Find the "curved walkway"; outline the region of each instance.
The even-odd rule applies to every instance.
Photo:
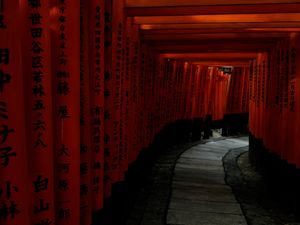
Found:
[[[222,159],[229,150],[236,148],[244,147],[248,145],[248,138],[230,138],[214,142],[209,142],[205,144],[200,144],[189,149],[182,154],[178,160],[175,169],[172,184],[172,192],[167,214],[167,225],[248,225],[239,205],[237,202],[231,189],[224,181],[225,176]]]

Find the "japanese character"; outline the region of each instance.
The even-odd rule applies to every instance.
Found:
[[[93,179],[93,185],[96,185],[100,183],[100,177],[99,176],[95,176]]]
[[[13,186],[10,181],[6,181],[5,184],[5,189],[0,189],[0,197],[2,197],[2,196],[5,192],[5,196],[7,200],[10,200],[11,199],[12,191],[16,192],[20,191],[19,190],[17,186]]]
[[[45,51],[44,50],[41,46],[42,46],[42,43],[38,41],[33,41],[32,44],[32,52],[36,54],[40,54]]]
[[[48,178],[44,178],[44,180],[40,174],[37,178],[37,180],[33,182],[33,184],[35,188],[35,192],[37,193],[48,189]]]
[[[104,137],[104,143],[107,144],[108,144],[110,140],[110,136],[107,134],[105,134]]]
[[[71,92],[70,91],[69,83],[65,81],[61,82],[59,82],[58,85],[57,89],[58,93],[58,94],[66,96],[67,95]]]
[[[5,148],[0,148],[0,159],[4,160],[2,161],[2,165],[5,167],[7,167],[10,161],[10,157],[14,157],[17,156],[17,153],[13,151],[13,148],[11,147],[3,147]]]
[[[3,129],[4,130],[0,131],[0,135],[3,136],[2,139],[1,144],[4,144],[6,141],[9,133],[15,132],[14,131],[14,129],[9,129],[7,125],[3,125],[2,127]]]
[[[94,151],[95,153],[99,153],[100,152],[100,148],[99,144],[94,146]]]
[[[52,223],[53,222],[48,219],[44,219],[46,220],[41,220],[41,221],[35,224],[36,225],[51,225]]]
[[[35,142],[34,147],[35,149],[40,146],[43,148],[47,148],[48,147],[44,140],[42,139],[43,133],[39,132],[37,140]]]
[[[99,126],[95,126],[97,127],[94,127],[93,131],[93,135],[99,135],[101,132],[101,130]]]
[[[93,141],[94,143],[99,144],[101,142],[100,139],[100,135],[95,136],[93,137]]]
[[[84,145],[80,145],[80,152],[81,154],[89,152],[88,151],[88,146]]]
[[[5,48],[4,49],[0,48],[0,64],[2,63],[8,65],[10,60],[10,53],[9,49]]]
[[[80,187],[80,195],[83,196],[88,194],[88,185],[86,184],[81,184]]]
[[[59,18],[59,22],[64,23],[65,23],[67,18],[65,17],[67,16],[60,16]]]
[[[43,29],[39,27],[37,28],[32,28],[31,31],[31,37],[34,38],[41,38],[43,33]]]
[[[107,110],[105,110],[104,116],[104,120],[110,120],[111,119],[110,112]]]
[[[6,120],[8,119],[7,110],[7,103],[2,101],[0,101],[0,117],[1,117]]]
[[[36,97],[42,97],[46,95],[44,91],[44,88],[42,84],[37,84],[39,85],[34,85],[33,89],[32,90],[32,94]]]
[[[66,35],[63,31],[60,35],[60,39],[61,41],[65,41],[66,39]],[[62,26],[60,27],[64,29],[64,26]],[[65,47],[60,47],[63,49],[65,49]],[[63,56],[65,56],[64,54]],[[65,46],[65,43],[64,44]]]
[[[68,174],[70,169],[70,163],[59,163],[58,165],[57,163],[58,172],[60,173],[64,172],[64,173]]]
[[[34,111],[38,111],[44,109],[45,109],[44,101],[41,99],[37,99],[39,100],[35,100],[34,108],[33,109]]]
[[[66,7],[62,6],[60,8],[60,13],[63,14],[64,14],[65,10],[65,8]]]
[[[59,107],[58,111],[58,115],[60,119],[63,119],[70,118],[70,116],[68,112],[68,108],[67,105],[63,105]]]
[[[32,13],[29,18],[30,19],[31,19],[32,26],[33,25],[40,25],[41,23],[42,17],[40,13]]]
[[[111,95],[110,90],[106,89],[105,88],[104,95],[105,97],[109,97]]]
[[[40,7],[41,7],[41,0],[28,0],[28,3],[31,8],[35,8],[36,9]]]
[[[88,172],[89,167],[88,169],[88,163],[86,162],[82,163],[80,165],[80,174],[82,175],[86,175]]]
[[[41,120],[38,120],[33,123],[34,129],[36,131],[42,130],[45,131],[46,129],[46,122]]]
[[[62,49],[66,49],[66,42],[61,42],[60,47]]]
[[[60,208],[58,211],[58,218],[61,219],[67,219],[65,220],[69,219],[69,218],[71,215],[71,211],[70,209],[66,209]]]
[[[69,190],[69,180],[67,179],[62,179],[64,180],[59,180],[58,183],[58,189],[65,192],[68,190]]]
[[[3,0],[0,0],[0,12],[3,12],[4,10],[4,5]]]
[[[43,79],[44,75],[43,77],[43,72],[40,70],[36,70],[38,71],[34,71],[33,74],[33,81],[36,83],[42,83]]]
[[[2,207],[0,207],[0,220],[1,218],[5,220],[6,220],[10,217],[12,219],[14,219],[16,215],[21,213],[20,209],[18,209],[18,204],[16,204],[13,200],[12,202],[11,200],[10,205],[8,205],[5,203],[2,204]]]
[[[110,152],[109,148],[105,148],[104,151],[104,155],[105,157],[109,157],[110,156]]]
[[[0,14],[0,28],[2,29],[6,29],[7,27],[4,22],[4,15],[2,14]]]
[[[65,58],[60,58],[59,61],[60,64],[66,66],[67,64],[67,59]]]
[[[58,71],[56,75],[57,75],[57,78],[69,78],[70,76],[70,74],[68,72],[64,71]]]
[[[9,84],[11,80],[11,75],[7,73],[4,73],[4,71],[0,70],[0,93],[3,93],[4,89],[4,85],[7,84]]]
[[[94,162],[93,169],[101,169],[101,163],[99,162]]]
[[[108,73],[107,70],[104,75],[105,81],[107,81],[111,79],[111,75],[109,71]]]
[[[63,144],[61,148],[59,150],[58,155],[59,157],[64,155],[65,156],[70,157],[71,156],[68,148]]]
[[[50,209],[50,203],[46,202],[48,203],[45,203],[44,199],[39,199],[39,206],[34,206],[34,214],[38,214],[42,212],[46,211]]]
[[[95,116],[96,115],[99,116],[101,112],[102,111],[100,106],[97,106],[93,108],[93,112]]]
[[[43,68],[43,64],[42,61],[43,57],[41,56],[33,56],[32,59],[32,68],[36,69],[39,68]]]
[[[100,118],[96,117],[98,118],[94,118],[93,121],[93,125],[97,125],[100,126],[101,124],[101,122]]]

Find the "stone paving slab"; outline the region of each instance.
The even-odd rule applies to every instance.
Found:
[[[192,187],[178,188],[174,189],[173,190],[173,194],[174,198],[179,198],[184,200],[193,201],[203,201],[224,202],[232,202],[236,203],[236,201],[235,197],[231,194],[231,190],[218,187],[213,187],[209,189],[207,188],[190,188]]]
[[[229,214],[216,213],[194,212],[183,212],[175,210],[170,210],[168,216],[167,221],[168,219],[168,225],[247,225],[245,218],[239,215]]]
[[[246,221],[242,213],[240,206],[237,202],[229,186],[227,186],[224,180],[224,172],[222,160],[224,156],[230,149],[243,147],[248,145],[248,140],[245,138],[231,138],[229,139],[197,145],[184,152],[178,160],[175,168],[172,186],[172,192],[167,217],[167,225],[246,225]]]

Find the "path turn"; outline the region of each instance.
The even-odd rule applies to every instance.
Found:
[[[248,142],[247,138],[229,138],[229,139],[197,145],[184,152],[178,160],[175,169],[172,185],[172,192],[167,217],[167,225],[247,225],[246,221],[240,207],[235,198],[230,187],[224,182],[224,171],[222,159],[230,149],[238,148],[247,146]]]

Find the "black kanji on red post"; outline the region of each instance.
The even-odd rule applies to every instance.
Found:
[[[9,205],[5,203],[2,204],[2,206],[0,206],[0,220],[2,219],[7,220],[9,218],[13,219],[17,216],[16,215],[21,213],[20,209],[18,209],[18,204],[15,203],[17,202],[11,201],[9,204]]]
[[[2,139],[0,139],[1,140],[1,144],[4,144],[6,141],[8,137],[9,133],[13,133],[14,131],[14,129],[9,129],[7,125],[2,125],[2,128],[4,129],[0,130],[0,137],[1,135]]]
[[[31,8],[37,9],[41,7],[42,5],[41,4],[41,0],[28,0],[28,3]]]
[[[41,132],[39,132],[37,140],[35,141],[34,148],[40,147],[43,148],[47,148],[48,146],[43,139],[43,133]]]
[[[70,118],[70,116],[68,110],[68,106],[66,105],[61,105],[60,107],[59,105],[58,114],[59,118],[61,119],[65,119]]]
[[[34,25],[40,25],[41,23],[42,17],[40,13],[32,13],[29,18],[31,20],[31,24]]]
[[[81,184],[80,187],[80,195],[83,196],[87,195],[88,193],[88,185],[86,184]]]
[[[46,122],[42,120],[38,120],[33,123],[34,129],[36,131],[41,131],[39,130],[45,131],[46,129]]]
[[[37,99],[39,100],[36,100],[34,104],[33,111],[39,111],[45,109],[44,101],[41,99]]]
[[[52,221],[51,220],[47,218],[48,219],[44,219],[34,225],[52,225]]]
[[[4,49],[0,48],[0,64],[4,64],[8,65],[10,61],[10,53],[9,49],[5,48]]]
[[[37,38],[41,38],[43,33],[43,29],[39,27],[35,28],[32,28],[31,31],[31,36],[33,39]]]
[[[58,79],[59,78],[69,78],[70,77],[70,73],[66,71],[58,71],[56,75]]]
[[[44,97],[46,95],[44,89],[43,85],[41,84],[37,84],[39,85],[34,85],[32,89],[32,94],[36,97]]]
[[[58,163],[57,165],[57,169],[59,173],[64,173],[68,174],[70,170],[70,163]]]
[[[86,175],[88,173],[89,167],[88,163],[86,162],[84,162],[80,164],[80,174],[82,175]]]
[[[50,209],[50,203],[47,202],[46,204],[44,199],[39,199],[39,204],[38,206],[34,206],[34,214],[38,214],[42,212],[47,211]]]
[[[71,211],[70,209],[60,208],[58,211],[58,218],[61,219],[65,219],[65,220],[69,219],[69,218],[71,215]]]
[[[33,72],[33,78],[32,76],[33,81],[37,84],[42,83],[44,76],[43,71],[39,70],[37,70]]]
[[[5,18],[3,14],[0,14],[0,29],[6,29],[7,27],[4,21]]]
[[[12,185],[10,181],[6,181],[5,183],[5,187],[0,189],[0,196],[1,198],[4,194],[6,196],[4,197],[8,200],[10,200],[12,196],[12,192],[18,192],[19,190],[19,188],[17,186],[13,185]]]
[[[11,81],[11,76],[10,74],[3,72],[5,71],[0,70],[0,93],[3,93],[4,89],[4,87],[5,85],[10,83]]]
[[[41,56],[33,56],[32,59],[32,68],[36,69],[41,68],[43,68],[43,57]]]
[[[59,150],[58,155],[59,157],[63,156],[70,157],[71,156],[69,150],[66,146],[66,145],[63,144]]]
[[[65,96],[69,94],[70,92],[70,90],[69,83],[65,81],[60,81],[58,84],[57,90],[59,95],[61,95]]]
[[[9,119],[8,118],[7,109],[7,103],[2,101],[0,101],[0,117],[5,120]]]
[[[0,12],[3,13],[4,11],[4,0],[0,0]]]
[[[62,179],[58,181],[58,188],[60,191],[64,191],[65,192],[69,190],[69,180],[67,179]]]
[[[47,190],[48,188],[48,182],[49,182],[48,178],[43,178],[43,177],[39,175],[37,178],[37,180],[33,182],[33,183],[35,190],[36,193]]]
[[[42,47],[42,43],[38,41],[33,41],[32,44],[32,52],[36,54],[40,54],[45,51],[44,50]]]
[[[17,154],[13,149],[13,148],[9,146],[7,147],[1,147],[0,150],[0,158],[2,161],[1,165],[2,164],[5,167],[7,167],[9,164],[11,156],[12,157],[16,157],[17,155]]]

